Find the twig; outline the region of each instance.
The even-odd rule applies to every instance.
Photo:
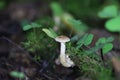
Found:
[[[102,61],[104,61],[103,51],[104,50],[100,49],[100,53]]]
[[[2,39],[6,40],[13,45],[24,52],[25,53],[27,54],[28,58],[34,62],[38,65],[41,66],[41,65],[30,56],[28,52],[24,50],[25,49],[15,43],[11,40],[9,38],[2,36],[4,37],[0,37],[0,39]]]

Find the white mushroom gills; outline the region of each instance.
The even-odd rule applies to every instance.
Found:
[[[61,45],[60,50],[60,63],[65,67],[70,67],[74,66],[74,62],[70,59],[68,55],[65,54],[66,46],[65,47],[65,42],[67,42],[71,40],[67,37],[62,35],[63,36],[59,36],[54,39],[58,42],[60,42],[60,47]]]

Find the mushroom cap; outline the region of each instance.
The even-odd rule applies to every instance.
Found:
[[[58,42],[63,42],[63,43],[71,41],[70,40],[70,38],[66,36],[62,35],[57,37],[54,39]]]

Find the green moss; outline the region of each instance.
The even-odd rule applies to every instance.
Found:
[[[99,58],[95,53],[93,54],[88,54],[84,52],[84,50],[77,49],[70,44],[72,43],[68,43],[67,46],[67,53],[71,55],[70,56],[75,63],[76,65],[79,69],[80,73],[82,73],[82,75],[79,75],[83,77],[84,75],[84,77],[88,77],[92,79],[93,80],[113,80],[111,73],[112,75],[112,68],[110,67],[111,68],[106,68],[102,63],[102,62]]]

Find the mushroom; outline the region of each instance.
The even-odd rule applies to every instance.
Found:
[[[61,64],[65,67],[69,67],[74,66],[74,62],[69,58],[69,55],[65,54],[65,50],[66,48],[65,43],[70,41],[71,40],[67,37],[63,35],[61,36],[59,36],[54,39],[58,42],[60,42],[61,46],[60,50],[60,54],[59,59]]]

